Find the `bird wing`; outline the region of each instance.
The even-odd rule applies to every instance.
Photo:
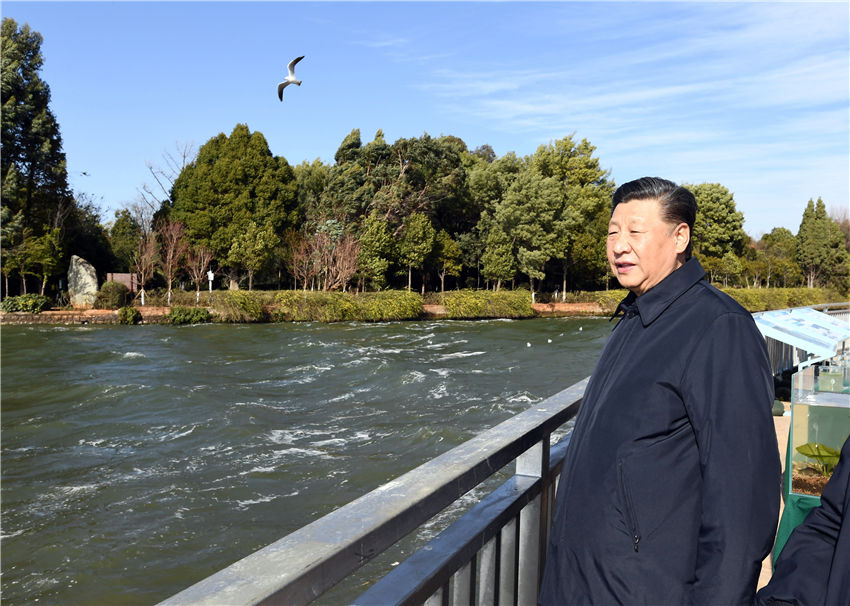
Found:
[[[294,70],[295,66],[300,60],[304,58],[304,56],[299,56],[291,61],[287,66],[288,72],[291,77],[294,77]]]
[[[290,83],[285,81],[284,82],[280,82],[278,85],[278,94],[280,101],[282,101],[284,88]]]

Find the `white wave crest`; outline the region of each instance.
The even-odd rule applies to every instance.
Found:
[[[487,353],[483,351],[473,351],[471,352],[457,352],[443,355],[438,358],[438,361],[443,361],[451,359],[463,358],[482,355]]]

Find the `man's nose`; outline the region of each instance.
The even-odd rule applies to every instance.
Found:
[[[630,244],[627,237],[623,233],[615,234],[612,244],[612,248],[613,252],[620,254],[621,253],[627,253],[630,249]]]

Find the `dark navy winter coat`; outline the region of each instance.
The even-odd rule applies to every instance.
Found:
[[[619,306],[624,314],[606,344],[587,386],[559,483],[540,599],[543,605],[591,604],[598,605],[753,604],[761,562],[770,550],[777,525],[781,481],[780,461],[771,410],[774,397],[773,380],[764,340],[749,312],[704,280],[705,272],[696,259],[691,259],[642,296],[629,295]]]
[[[777,559],[772,579],[758,594],[759,604],[765,606],[850,606],[850,510],[850,437],[842,447],[840,460],[822,493],[821,504],[810,512],[802,524],[793,531]]]

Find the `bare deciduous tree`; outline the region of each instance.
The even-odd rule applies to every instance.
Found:
[[[320,288],[325,291],[338,289],[345,291],[348,283],[357,270],[357,259],[360,249],[360,244],[354,236],[347,234],[338,239],[334,240],[326,233],[317,233],[311,241],[313,254],[319,269],[320,279]]]
[[[306,291],[308,283],[316,277],[317,273],[317,268],[314,262],[312,245],[308,239],[301,236],[294,236],[290,238],[291,254],[288,259],[288,266],[290,271],[296,280],[296,289],[298,280],[301,281],[303,289]]]
[[[171,306],[172,290],[174,277],[188,248],[188,243],[186,239],[186,229],[183,223],[169,219],[165,219],[159,222],[157,232],[160,242],[161,249],[160,262],[167,285],[167,305]]]
[[[187,268],[192,279],[196,286],[196,306],[199,305],[200,290],[213,256],[212,251],[201,243],[196,247],[190,248],[187,252]]]
[[[158,254],[158,248],[155,234],[151,232],[143,235],[139,240],[138,247],[134,255],[134,269],[138,275],[139,281],[141,301],[143,307],[145,304],[145,284],[153,275],[154,270],[156,266]]]
[[[162,205],[163,201],[168,199],[175,181],[185,167],[194,160],[197,154],[193,143],[183,143],[175,142],[175,149],[174,153],[167,151],[163,152],[161,165],[156,166],[147,160],[146,165],[154,181],[155,185],[144,183],[139,190],[140,202],[149,208],[153,208],[155,213]]]

